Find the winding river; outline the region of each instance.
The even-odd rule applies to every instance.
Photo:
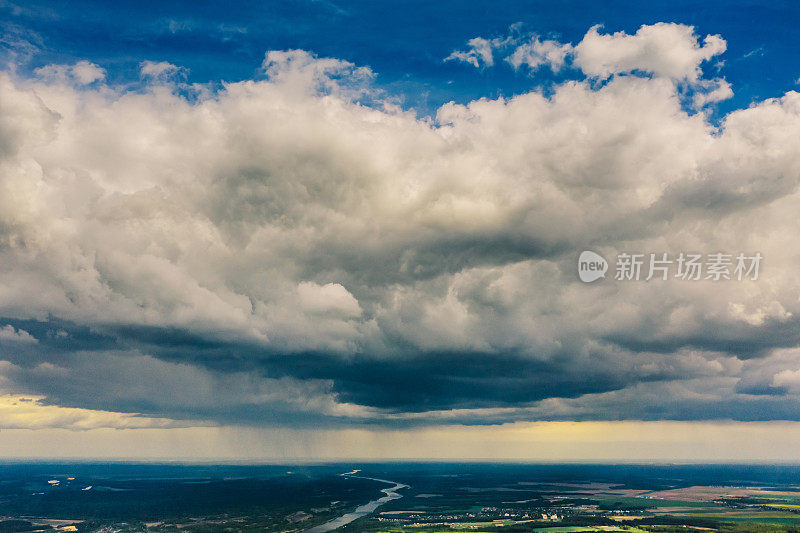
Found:
[[[378,499],[369,502],[356,508],[354,511],[345,514],[332,520],[306,530],[304,533],[325,533],[336,529],[354,521],[373,512],[381,505],[392,500],[398,499],[404,497],[396,491],[410,486],[396,482],[382,479],[359,476],[355,475],[360,471],[357,470],[339,475],[348,477],[371,480],[393,485],[393,486],[381,490],[385,495]]]

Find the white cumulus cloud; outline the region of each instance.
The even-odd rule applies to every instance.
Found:
[[[530,416],[644,416],[635,407],[657,403],[646,384],[655,383],[685,404],[663,417],[719,416],[719,400],[734,409],[725,416],[746,416],[751,395],[736,392],[736,382],[769,385],[768,371],[742,362],[769,359],[774,350],[797,345],[800,302],[795,270],[800,256],[793,220],[800,204],[800,95],[794,91],[729,114],[718,125],[682,106],[680,80],[699,84],[698,66],[724,49],[724,40],[708,36],[701,47],[691,27],[655,24],[632,35],[591,32],[574,48],[574,60],[590,77],[607,77],[605,84],[581,78],[515,96],[443,105],[432,118],[384,105],[369,68],[299,50],[267,52],[263,65],[266,79],[237,82],[187,98],[167,90],[132,92],[103,83],[77,84],[70,76],[0,77],[0,315],[17,338],[21,328],[39,340],[36,351],[22,342],[7,353],[10,380],[25,394],[47,395],[74,408],[97,408],[102,399],[111,411],[180,418],[287,422],[293,413],[359,421],[377,414],[544,404]],[[617,252],[761,252],[765,263],[757,282],[603,282],[589,286],[577,280],[574,261],[587,248],[612,260]],[[800,417],[795,397],[780,398],[758,413]],[[200,400],[187,402],[171,393],[159,375],[172,375]],[[50,368],[32,364],[36,358],[66,372],[55,394]],[[731,87],[715,81],[706,99],[721,99]],[[560,60],[544,48],[534,53],[554,65]],[[602,395],[603,408],[592,407],[590,394]],[[613,76],[628,71],[647,71],[653,76]],[[159,386],[131,389],[127,384],[152,382]]]
[[[68,80],[73,82],[78,85],[88,85],[98,81],[104,80],[106,76],[105,70],[95,64],[85,60],[83,60],[71,65],[49,65],[36,69],[35,73],[39,76],[47,80],[63,82]]]
[[[484,66],[493,66],[494,60],[493,48],[495,48],[501,43],[497,40],[491,40],[479,37],[468,40],[468,50],[454,50],[450,55],[445,58],[445,61],[459,61],[467,63],[477,68]]]
[[[17,329],[10,325],[0,327],[0,341],[7,341],[23,343],[37,343],[38,341],[31,334],[26,331],[21,329]]]
[[[624,32],[616,32],[612,34],[601,34],[598,26],[591,28],[580,42],[575,47],[575,64],[588,75],[600,78],[606,78],[614,74],[629,72],[637,70],[676,80],[696,81],[700,74],[700,64],[726,51],[726,41],[717,35],[707,35],[700,45],[693,27],[681,24],[669,23],[658,23],[653,25],[643,25],[634,35],[629,35]]]

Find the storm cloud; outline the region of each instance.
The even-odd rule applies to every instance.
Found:
[[[512,97],[445,104],[430,118],[405,109],[379,87],[379,74],[364,66],[299,50],[267,52],[258,79],[216,86],[185,84],[174,64],[143,62],[140,86],[115,85],[91,62],[48,66],[27,78],[10,69],[0,76],[0,383],[5,394],[33,396],[40,405],[140,414],[160,428],[170,419],[201,424],[304,425],[496,423],[518,420],[699,419],[800,420],[798,244],[795,234],[800,174],[800,93],[791,92],[716,119],[708,108],[731,91],[724,79],[702,75],[709,59],[724,53],[726,41],[678,24],[655,24],[630,35],[593,28],[575,45],[535,39],[508,50],[511,66],[567,62],[579,78]],[[577,256],[588,248],[611,260],[619,253],[762,253],[764,260],[758,281],[614,281],[583,284],[577,278]],[[482,39],[480,52],[460,52],[472,64],[491,64],[492,40]]]

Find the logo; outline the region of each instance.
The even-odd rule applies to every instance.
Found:
[[[761,263],[764,257],[760,252],[750,254],[742,252],[736,254],[720,252],[706,254],[681,252],[677,254],[663,253],[637,253],[619,252],[616,258],[613,279],[617,281],[644,281],[659,280],[666,281],[672,279],[684,281],[755,281],[759,279]],[[593,251],[583,251],[578,258],[578,272],[580,280],[586,283],[590,283],[604,277],[610,265],[603,257]]]
[[[608,269],[608,263],[603,257],[596,253],[591,251],[583,251],[580,255],[578,261],[578,272],[580,280],[586,283],[594,282],[598,279],[605,277],[605,274]]]

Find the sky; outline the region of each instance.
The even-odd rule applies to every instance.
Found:
[[[503,459],[549,461],[795,461],[800,419],[800,289],[796,279],[800,165],[800,6],[793,2],[608,2],[213,2],[2,2],[0,13],[0,457],[276,460],[413,459]],[[578,260],[586,250],[605,268],[598,279],[585,279]],[[694,280],[684,266],[692,256],[701,270]],[[641,277],[624,265],[640,261]]]

